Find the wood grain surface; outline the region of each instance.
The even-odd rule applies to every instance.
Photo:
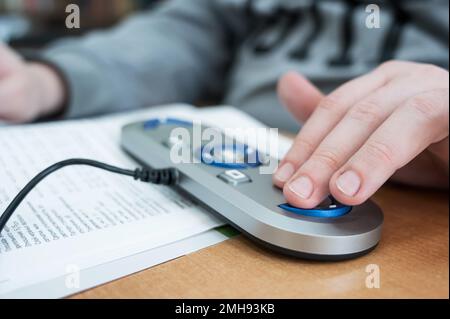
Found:
[[[317,298],[449,298],[449,211],[448,192],[431,191],[394,186],[385,186],[373,198],[383,208],[385,219],[382,239],[377,249],[365,256],[354,260],[339,262],[311,262],[278,255],[262,249],[243,237],[239,236],[220,244],[129,276],[74,296],[72,298]],[[372,264],[378,265],[380,272],[380,288],[366,288],[366,267]]]

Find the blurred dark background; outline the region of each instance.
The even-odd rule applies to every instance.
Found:
[[[39,48],[52,41],[65,36],[78,36],[95,29],[107,28],[121,20],[130,14],[137,11],[148,9],[165,0],[0,0],[0,41],[7,42],[13,47],[19,49]],[[81,29],[67,29],[65,26],[65,21],[68,14],[65,12],[67,4],[75,4],[79,5],[81,16]]]

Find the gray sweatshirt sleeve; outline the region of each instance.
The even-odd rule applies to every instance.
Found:
[[[233,45],[246,32],[244,12],[239,7],[223,10],[216,0],[171,0],[159,6],[156,10],[142,13],[131,18],[112,30],[94,33],[80,39],[63,40],[47,49],[43,54],[43,59],[56,66],[66,79],[69,90],[67,117],[75,117],[127,110],[150,105],[179,101],[193,102],[201,96],[218,93],[224,84],[226,68],[232,56]]]

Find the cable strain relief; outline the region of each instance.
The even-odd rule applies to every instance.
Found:
[[[179,175],[178,170],[173,168],[161,169],[147,169],[136,169],[134,173],[134,179],[140,181],[154,184],[167,185],[175,185],[178,181]]]

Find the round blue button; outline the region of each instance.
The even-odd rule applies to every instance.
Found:
[[[235,144],[231,145],[217,145],[212,147],[210,146],[202,146],[199,152],[202,163],[222,168],[233,169],[243,169],[260,166],[262,164],[260,155],[258,151],[246,145],[240,144]]]
[[[305,216],[319,218],[334,218],[344,216],[352,210],[352,207],[335,202],[333,199],[330,205],[325,205],[317,207],[313,209],[304,209],[293,206],[287,203],[279,205],[279,207],[289,212]]]

